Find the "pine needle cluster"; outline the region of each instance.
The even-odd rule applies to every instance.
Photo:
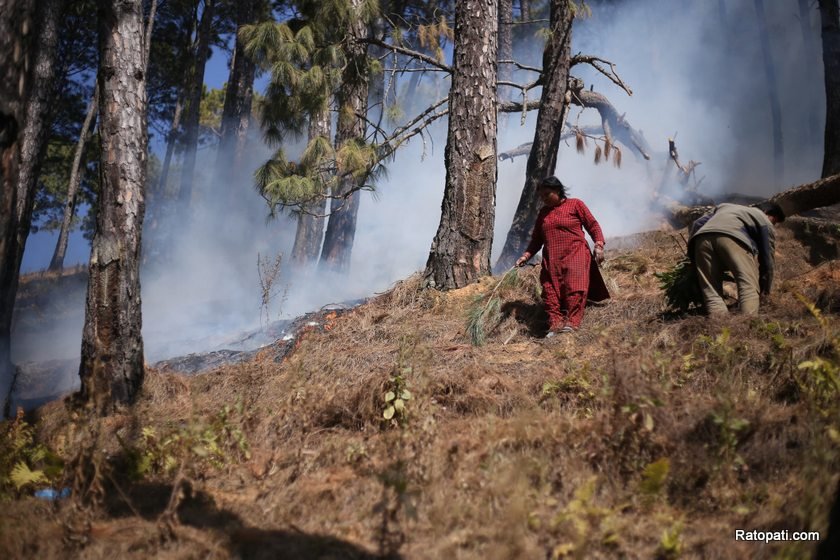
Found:
[[[502,313],[502,293],[506,290],[519,285],[519,278],[516,268],[510,268],[489,292],[475,296],[467,312],[467,332],[473,345],[478,346],[484,345],[488,334],[498,327],[504,317]]]
[[[668,309],[673,312],[682,313],[689,312],[692,308],[702,306],[703,302],[698,280],[696,269],[688,256],[684,256],[679,262],[670,269],[661,273],[655,273],[665,298]]]

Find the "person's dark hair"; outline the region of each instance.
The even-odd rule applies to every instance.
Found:
[[[778,224],[785,220],[785,215],[782,209],[778,204],[770,202],[764,202],[757,205],[757,208],[763,211],[766,215],[771,216],[776,218]]]
[[[566,187],[558,178],[554,176],[549,177],[545,178],[539,183],[539,188],[543,188],[555,191],[563,198],[567,197],[566,192]]]

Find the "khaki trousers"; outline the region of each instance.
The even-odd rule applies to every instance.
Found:
[[[757,314],[760,302],[759,289],[759,271],[756,259],[741,243],[723,233],[700,234],[695,241],[694,250],[695,263],[706,310],[711,315],[728,312],[723,296],[723,280],[725,271],[731,272],[737,285],[739,309],[742,313],[750,315]]]

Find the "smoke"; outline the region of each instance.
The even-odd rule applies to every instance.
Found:
[[[650,210],[649,198],[667,162],[667,139],[675,134],[682,161],[699,160],[700,193],[716,198],[734,192],[762,197],[792,185],[816,179],[820,169],[824,112],[820,53],[806,53],[795,3],[765,2],[782,111],[786,172],[778,183],[773,176],[772,131],[768,96],[753,0],[729,0],[723,20],[717,2],[630,0],[622,2],[592,2],[592,16],[575,22],[572,50],[610,59],[634,93],[630,97],[590,67],[576,66],[571,73],[607,96],[633,127],[643,131],[654,152],[650,162],[637,159],[625,145],[621,169],[609,163],[593,164],[593,147],[578,155],[573,144],[561,147],[556,174],[590,207],[608,238],[656,227],[661,219]],[[216,174],[215,149],[204,150],[199,161],[194,214],[184,229],[171,237],[145,236],[144,251],[155,245],[171,256],[160,264],[144,267],[142,279],[144,338],[148,362],[222,347],[240,332],[258,328],[266,321],[257,269],[257,256],[285,255],[268,314],[270,320],[287,319],[323,306],[370,296],[423,268],[439,222],[445,175],[443,160],[447,125],[441,121],[431,128],[425,142],[418,136],[399,151],[374,195],[363,192],[349,276],[335,279],[316,270],[295,271],[288,259],[295,231],[294,217],[284,215],[266,222],[267,208],[253,187],[253,170],[270,156],[269,148],[252,144],[242,175],[225,184]],[[493,260],[500,252],[524,184],[526,156],[499,163]],[[499,152],[533,140],[535,112],[520,125],[520,115],[500,116]],[[532,42],[517,45],[516,57],[528,65],[541,64],[542,43],[535,33]],[[77,313],[63,334],[75,344],[59,344],[65,358],[69,347],[79,348],[81,328]],[[412,101],[420,107],[433,100],[438,84],[421,84]],[[49,344],[29,345],[25,360],[56,358]],[[600,124],[596,111],[588,110],[580,115],[580,124]],[[810,32],[818,33],[815,11],[811,10]],[[534,73],[515,77],[522,83],[535,79]],[[577,120],[579,108],[573,108],[569,118]],[[419,98],[424,90],[431,99]]]

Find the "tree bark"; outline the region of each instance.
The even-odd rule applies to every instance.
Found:
[[[245,47],[238,35],[238,31],[245,25],[257,23],[257,0],[244,0],[237,12],[237,34],[226,91],[223,111],[220,128],[220,141],[218,150],[217,167],[220,176],[230,179],[235,172],[240,169],[245,151],[248,130],[251,119],[251,111],[256,65],[245,54]],[[230,181],[224,181],[231,187]]]
[[[512,28],[513,14],[513,0],[499,0],[498,15],[498,57],[498,61],[513,60]],[[498,66],[498,81],[511,81],[513,73],[511,63],[500,63]],[[513,89],[508,86],[499,86],[498,90],[499,100],[505,100],[510,99],[513,94]]]
[[[339,89],[336,95],[339,115],[335,145],[338,150],[349,142],[364,141],[366,126],[364,117],[367,108],[368,90],[366,46],[362,39],[367,37],[366,25],[359,16],[359,10],[363,0],[351,0],[352,12],[348,21],[346,56],[347,60]],[[331,209],[320,259],[321,266],[326,269],[341,273],[348,273],[355,234],[361,191],[349,193],[358,187],[357,180],[350,176],[340,179],[336,198],[331,201]]]
[[[819,0],[821,19],[823,60],[824,68],[826,100],[826,114],[823,167],[821,176],[826,177],[840,173],[840,7],[837,0]]]
[[[54,252],[49,267],[49,271],[59,271],[63,269],[72,224],[75,214],[76,200],[82,177],[82,161],[86,144],[92,135],[95,127],[94,121],[99,105],[99,93],[98,88],[94,86],[94,91],[87,111],[74,154],[69,181],[62,223]],[[147,69],[149,60],[151,41],[158,1],[152,0],[145,30],[145,45],[144,62]]]
[[[298,215],[297,229],[291,256],[292,262],[300,268],[307,268],[317,260],[321,248],[321,244],[324,232],[324,215],[326,211],[326,199],[319,198],[314,202],[306,205],[303,212]],[[326,106],[322,111],[311,115],[309,125],[309,142],[318,137],[330,138],[330,113]]]
[[[206,63],[210,55],[210,41],[212,33],[212,25],[216,4],[215,0],[205,0],[199,27],[196,48],[194,52],[194,67],[192,72],[189,92],[187,96],[186,113],[184,120],[184,136],[183,140],[184,152],[178,201],[179,211],[186,213],[192,198],[193,185],[197,156],[201,100],[203,91]]]
[[[554,175],[562,130],[568,113],[571,96],[566,94],[568,87],[573,13],[568,0],[552,0],[550,8],[550,37],[543,54],[543,66],[542,77],[543,85],[534,138],[526,166],[526,181],[503,250],[496,264],[496,270],[504,270],[510,267],[523,252],[529,241],[540,206],[537,191],[538,184],[543,178]]]
[[[8,177],[3,173],[4,184],[3,189],[3,212],[11,210],[3,235],[5,243],[0,252],[0,292],[2,296],[0,316],[0,339],[9,339],[21,264],[30,228],[36,188],[36,182],[45,150],[49,119],[48,115],[57,90],[55,86],[55,63],[58,40],[58,20],[63,0],[41,0],[35,12],[39,26],[35,60],[31,78],[31,90],[25,102],[21,134],[14,150],[19,160],[14,166],[16,173]],[[10,359],[10,342],[0,342],[0,360]],[[4,390],[2,397],[7,404],[6,397],[11,389],[11,383],[7,384],[4,378],[0,383]],[[8,207],[6,194],[11,194]]]
[[[767,88],[770,104],[772,121],[775,188],[784,184],[784,156],[780,101],[774,63],[772,57],[763,0],[754,0],[758,24],[760,41],[762,49],[764,70],[767,82]]]
[[[529,21],[531,18],[531,6],[530,0],[520,0],[520,16],[523,21]]]
[[[98,78],[100,93],[100,134],[101,148],[100,181],[96,229],[92,243],[79,375],[82,382],[82,397],[88,406],[101,413],[109,413],[118,403],[132,403],[142,385],[144,372],[139,265],[142,225],[145,207],[144,195],[148,141],[143,14],[143,0],[116,0],[100,4],[100,67]]]
[[[463,0],[456,3],[454,59],[449,105],[448,137],[445,152],[446,179],[440,224],[430,250],[425,272],[429,284],[444,290],[463,287],[490,273],[490,257],[493,235],[497,170],[497,115],[496,86],[497,34],[485,32],[497,25],[497,0]]]
[[[82,161],[86,144],[93,131],[92,125],[98,109],[98,88],[95,87],[80,134],[74,154],[69,181],[62,223],[54,252],[49,267],[49,271],[58,271],[63,269],[70,233],[75,212],[76,200],[82,177]]]

